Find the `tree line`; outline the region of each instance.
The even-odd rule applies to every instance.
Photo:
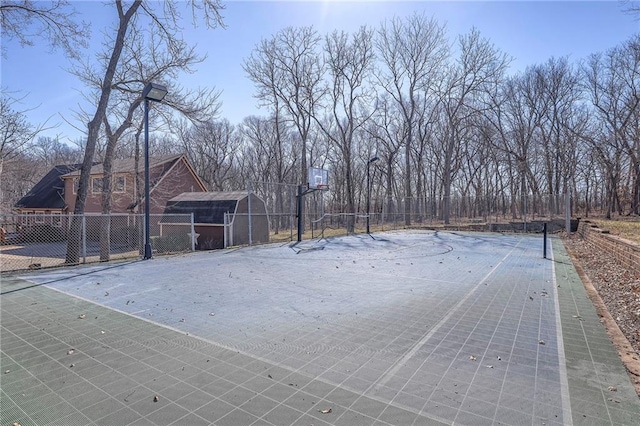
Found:
[[[116,0],[121,24],[95,63],[74,62],[74,72],[90,89],[88,96],[104,108],[103,115],[77,111],[79,120],[90,123],[88,137],[60,159],[87,163],[87,159],[139,158],[143,125],[140,93],[145,81],[163,81],[172,86],[166,105],[154,105],[151,154],[185,153],[211,190],[246,189],[249,182],[306,183],[308,166],[327,168],[330,172],[330,206],[335,211],[354,213],[364,210],[367,162],[374,157],[381,159],[372,165],[372,194],[377,201],[391,204],[403,199],[404,221],[410,226],[412,214],[427,199],[441,200],[439,214],[446,224],[450,221],[452,197],[507,197],[514,201],[526,196],[570,194],[575,203],[607,215],[640,215],[640,165],[639,104],[640,38],[636,35],[616,46],[573,63],[566,57],[553,58],[515,73],[510,68],[513,59],[475,29],[451,39],[442,23],[424,14],[390,18],[376,27],[363,27],[352,33],[338,30],[324,35],[309,27],[288,27],[259,42],[246,56],[243,66],[265,115],[247,117],[235,124],[222,117],[215,87],[193,92],[181,90],[178,81],[203,58],[178,38],[162,17],[178,15],[174,9],[155,11],[155,4],[135,0],[130,7],[139,6],[126,22],[128,10]],[[39,145],[56,144],[49,138],[33,138],[21,145],[4,137],[2,159],[6,170],[9,149],[13,158],[33,162]],[[205,11],[221,26],[220,3],[206,2],[212,8]],[[111,73],[110,94],[104,102],[105,75]],[[114,46],[120,45],[120,56],[113,68]],[[123,27],[129,35],[139,30],[135,37],[119,37]],[[153,31],[141,30],[156,22]],[[108,190],[104,204],[108,213]]]

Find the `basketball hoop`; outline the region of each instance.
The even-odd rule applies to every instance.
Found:
[[[309,168],[307,186],[309,190],[326,190],[328,185],[328,170],[311,167]]]
[[[329,185],[322,184],[318,184],[316,187],[317,190],[323,191],[327,191],[329,189],[328,186]]]

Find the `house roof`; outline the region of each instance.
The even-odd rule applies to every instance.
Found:
[[[112,173],[122,173],[126,172],[133,173],[135,170],[135,158],[128,158],[126,159],[114,159],[112,163]],[[177,155],[173,155],[154,157],[149,157],[149,166],[151,168],[168,163],[174,163],[184,155],[178,153]],[[104,173],[103,166],[103,162],[95,165],[91,168],[91,175],[100,175]],[[76,177],[80,175],[80,170],[75,170],[64,175],[65,178],[70,177]],[[140,159],[139,168],[141,172],[144,171],[144,160]]]
[[[15,204],[15,208],[34,208],[57,209],[63,209],[66,205],[64,198],[64,181],[60,178],[64,175],[73,172],[81,167],[81,164],[70,164],[68,165],[58,165],[53,167],[30,191]]]

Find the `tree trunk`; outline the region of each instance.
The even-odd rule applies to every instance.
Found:
[[[111,135],[108,140],[103,166],[102,203],[102,217],[100,221],[100,261],[105,262],[110,260],[110,233],[111,217],[110,217],[112,205],[111,206],[112,194],[112,159],[114,155],[115,148],[118,138]]]
[[[116,0],[119,17],[119,25],[111,57],[105,73],[105,77],[102,86],[102,90],[95,115],[88,125],[87,144],[81,170],[79,184],[73,218],[68,240],[65,264],[75,264],[79,263],[81,228],[81,217],[84,213],[90,175],[100,130],[107,108],[112,88],[111,86],[124,45],[124,41],[130,20],[142,4],[142,0],[136,0],[123,15],[121,0]]]
[[[347,200],[347,233],[353,233],[355,229],[355,200],[353,186],[353,182],[351,160],[351,153],[347,151],[343,154],[345,163],[346,194]]]
[[[444,161],[443,178],[443,218],[445,225],[450,224],[451,204],[452,167],[453,169],[452,160],[453,150],[455,146],[455,141],[453,133],[452,133],[447,144]]]
[[[406,226],[411,226],[411,210],[412,200],[411,175],[411,144],[412,132],[411,127],[412,123],[408,123],[409,126],[407,138],[405,156],[405,203],[404,207],[405,223]]]

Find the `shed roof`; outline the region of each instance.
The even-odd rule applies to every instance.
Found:
[[[176,221],[170,217],[173,214],[194,214],[194,223],[220,224],[224,224],[224,217],[225,213],[234,213],[238,200],[223,200],[175,201],[171,200],[167,202],[161,223],[172,223]]]
[[[56,209],[63,209],[66,205],[64,198],[64,182],[61,178],[61,176],[79,169],[83,165],[79,164],[69,164],[67,165],[58,165],[53,167],[30,191],[15,204],[15,208],[33,208]]]
[[[169,200],[169,202],[190,201],[198,202],[211,201],[238,201],[247,197],[249,192],[243,191],[230,191],[226,192],[222,191],[213,192],[185,192]]]

